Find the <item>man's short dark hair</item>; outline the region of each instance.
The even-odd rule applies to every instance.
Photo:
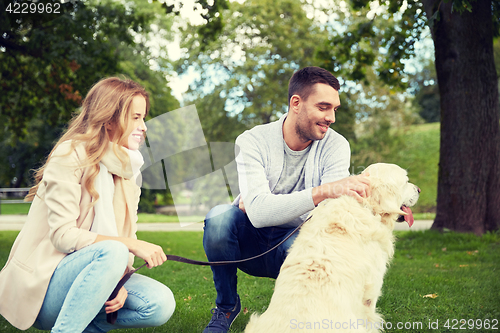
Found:
[[[312,87],[317,83],[321,83],[329,85],[335,89],[335,90],[339,91],[340,87],[339,80],[328,71],[322,68],[318,67],[311,66],[299,70],[293,74],[289,82],[288,95],[288,101],[290,102],[291,97],[294,95],[299,95],[302,99],[306,100],[312,91]]]

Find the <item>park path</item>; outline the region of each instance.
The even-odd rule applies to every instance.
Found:
[[[138,230],[141,231],[203,231],[203,223],[199,222],[190,224],[184,223],[182,225],[179,223],[138,223]],[[27,215],[0,215],[0,230],[13,230],[20,231],[25,222]],[[417,220],[410,229],[406,223],[396,223],[395,230],[400,231],[415,231],[426,230],[430,228],[433,222],[432,220]]]

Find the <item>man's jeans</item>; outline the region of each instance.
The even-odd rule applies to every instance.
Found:
[[[66,256],[59,264],[52,277],[41,309],[34,325],[37,328],[54,332],[106,332],[113,329],[126,328],[137,328],[163,325],[171,316],[175,308],[175,301],[172,293],[168,287],[153,279],[136,273],[124,285],[128,295],[123,308],[118,311],[118,318],[114,325],[107,323],[104,304],[124,273],[128,262],[129,251],[125,245],[117,241],[103,241],[88,246]]]
[[[205,219],[203,245],[209,261],[223,261],[249,258],[265,252],[276,245],[295,229],[291,228],[283,228],[275,227],[255,228],[249,220],[247,215],[234,205],[221,205],[213,208],[207,215]],[[220,266],[212,266],[214,283],[217,293],[216,304],[218,308],[225,310],[233,309],[237,300],[237,268],[252,276],[277,278],[282,264],[286,258],[287,252],[297,235],[296,233],[276,249],[264,256],[244,263]]]

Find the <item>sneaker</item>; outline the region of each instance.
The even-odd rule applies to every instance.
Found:
[[[211,309],[212,317],[209,323],[204,330],[203,333],[227,333],[231,325],[236,318],[239,314],[241,309],[241,304],[239,296],[237,296],[237,303],[233,310],[224,310],[217,308]]]

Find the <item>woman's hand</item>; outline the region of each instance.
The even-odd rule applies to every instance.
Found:
[[[160,265],[164,263],[167,259],[166,255],[161,247],[157,245],[143,241],[131,238],[121,237],[106,236],[98,234],[95,240],[95,243],[102,241],[109,240],[114,240],[119,241],[126,245],[130,252],[136,256],[146,261],[149,269]]]
[[[115,312],[122,308],[128,296],[128,293],[126,289],[122,286],[122,287],[119,291],[116,297],[112,300],[105,302],[105,310],[107,314],[110,313]]]
[[[167,258],[163,250],[160,246],[140,240],[133,240],[134,244],[131,246],[129,246],[129,250],[136,256],[146,261],[148,265],[148,268],[152,268],[160,265],[164,263],[167,259]]]

